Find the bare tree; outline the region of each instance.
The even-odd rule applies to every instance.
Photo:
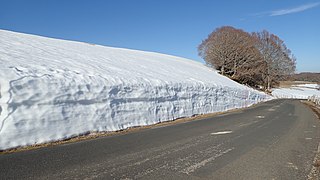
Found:
[[[200,56],[205,60],[206,64],[219,70],[222,75],[225,75],[241,83],[253,86],[263,85],[264,89],[268,90],[282,78],[294,73],[296,68],[296,58],[292,55],[290,50],[286,46],[284,42],[279,37],[264,30],[265,31],[250,34],[240,29],[238,29],[228,26],[223,26],[215,30],[199,45],[198,50]]]
[[[255,46],[257,43],[255,38],[254,38],[248,33],[240,29],[238,29],[228,26],[223,26],[225,27],[218,28],[214,31],[199,45],[198,50],[199,54],[205,61],[208,65],[214,67],[219,70],[222,75],[226,75],[242,83],[253,84],[253,79],[257,79],[256,75],[260,68],[259,67],[262,61],[260,57],[260,52]]]
[[[227,65],[230,63],[231,59],[230,55],[233,50],[229,47],[233,43],[231,39],[233,28],[231,27],[222,27],[217,29],[210,34],[207,39],[206,39],[199,45],[198,50],[199,54],[205,61],[207,65],[215,67],[218,70],[224,75],[226,70]]]
[[[282,40],[277,36],[268,32],[268,31],[264,30],[264,31],[256,33],[252,33],[252,35],[256,40],[256,47],[260,52],[260,54],[265,66],[264,65],[265,71],[261,74],[264,81],[264,85],[266,90],[270,90],[273,83],[275,83],[284,76],[292,74],[295,72],[295,67],[296,61],[295,57],[291,53],[291,52],[286,46]]]

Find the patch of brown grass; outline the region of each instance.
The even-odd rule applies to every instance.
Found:
[[[320,160],[318,160],[312,165],[315,167],[320,167]]]

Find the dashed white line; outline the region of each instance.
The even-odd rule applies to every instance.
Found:
[[[298,167],[292,163],[290,162],[288,162],[287,165],[288,168],[292,168],[296,170],[298,170]]]
[[[231,131],[221,131],[219,132],[211,133],[211,135],[218,135],[229,134],[233,132]]]
[[[197,163],[192,165],[181,171],[182,173],[189,174],[200,168],[204,166],[208,163],[225,154],[233,150],[235,148],[232,148],[228,149],[219,153],[214,156],[209,158]]]

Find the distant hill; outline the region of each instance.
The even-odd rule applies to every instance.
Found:
[[[306,81],[320,83],[320,73],[315,73],[305,72],[301,72],[303,73],[296,74],[291,77],[292,79],[290,80],[297,81]]]

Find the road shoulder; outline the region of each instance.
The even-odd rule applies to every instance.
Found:
[[[312,168],[308,176],[308,180],[320,180],[320,143],[319,143],[317,151],[313,161]],[[302,103],[303,103],[309,107],[315,114],[318,118],[320,121],[320,108],[315,105],[315,103],[308,101],[302,101]]]

